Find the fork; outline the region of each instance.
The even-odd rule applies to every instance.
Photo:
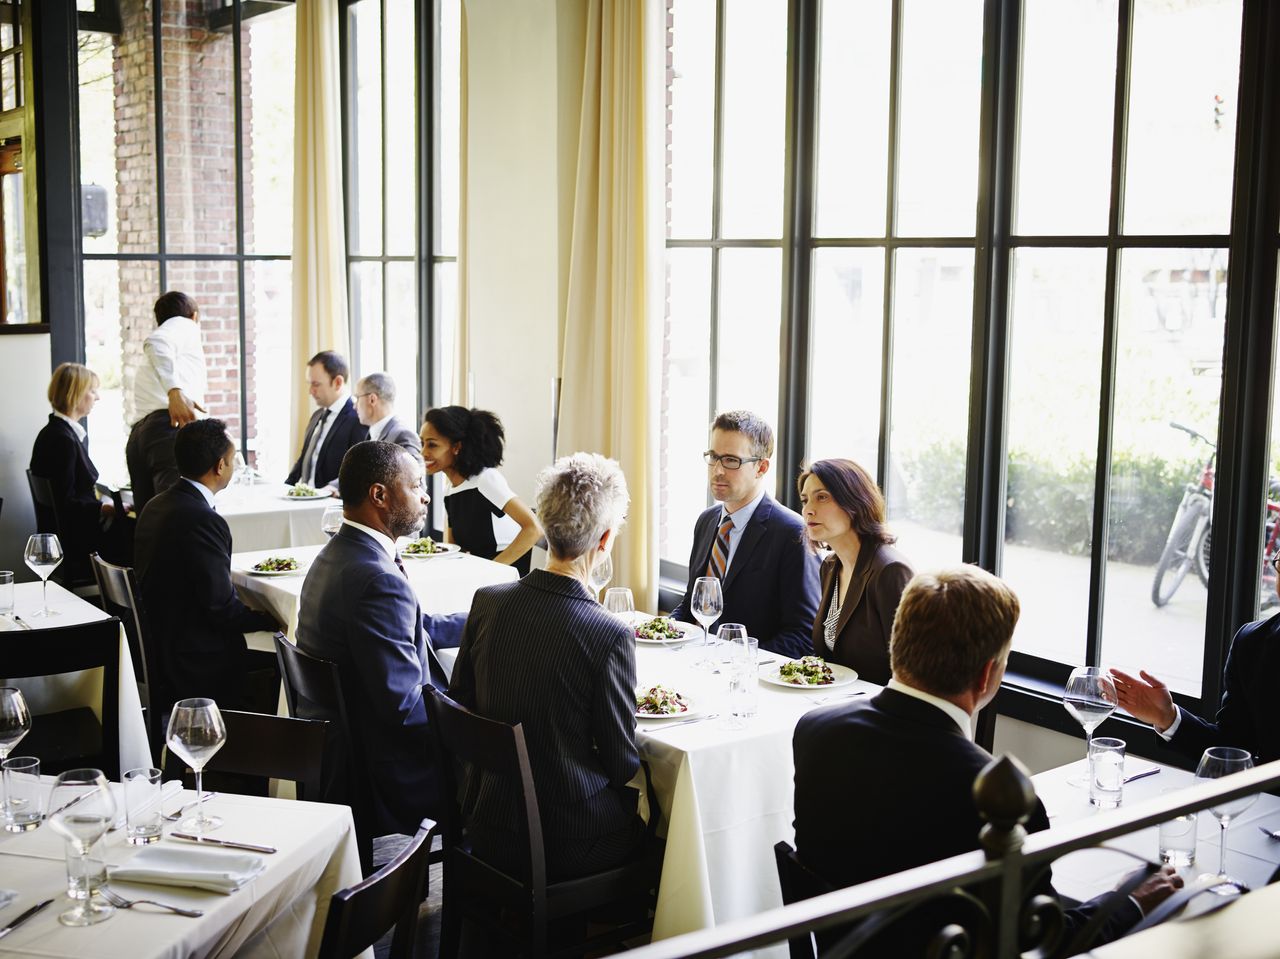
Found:
[[[180,915],[192,918],[197,918],[203,916],[203,910],[188,909],[149,899],[139,899],[133,900],[127,899],[105,886],[98,888],[99,894],[109,903],[117,908],[128,909],[140,904],[148,904],[168,910]]]
[[[1280,830],[1270,830],[1263,826],[1259,825],[1259,829],[1270,839],[1275,840],[1280,840]]]
[[[649,731],[652,732],[658,732],[675,727],[693,723],[697,723],[706,720],[710,720],[718,718],[718,713],[712,713],[700,716],[693,717],[675,722],[665,724]]]
[[[170,814],[162,814],[162,818],[170,822],[175,822],[181,819],[186,813],[200,804],[209,800],[217,795],[217,792],[206,792],[200,799],[192,801],[182,806],[176,811]]]

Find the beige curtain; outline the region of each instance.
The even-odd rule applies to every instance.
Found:
[[[290,446],[298,448],[312,407],[300,366],[319,350],[333,349],[349,357],[349,343],[342,174],[342,150],[339,87],[338,0],[296,0],[296,42],[292,342],[297,387],[293,393],[293,433]]]
[[[645,13],[643,0],[589,0],[570,251],[567,304],[564,318],[558,455],[580,450],[600,452],[618,459],[626,473],[631,495],[630,519],[614,550],[615,582],[632,587],[638,609],[657,609],[657,507],[656,324],[648,323],[649,249],[649,189],[646,178],[645,61]]]

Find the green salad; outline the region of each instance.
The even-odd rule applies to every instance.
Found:
[[[291,557],[269,557],[254,565],[253,570],[261,572],[282,572],[298,570],[300,566],[299,562],[295,559]]]
[[[834,673],[821,657],[813,656],[806,656],[800,659],[784,663],[778,669],[779,678],[783,681],[791,684],[805,686],[818,686],[832,684],[834,680]]]
[[[299,482],[290,488],[286,495],[292,497],[306,498],[307,497],[315,497],[321,495],[321,491],[310,485]]]
[[[635,634],[637,638],[654,641],[669,641],[682,639],[684,635],[674,621],[667,617],[656,617],[636,627]]]
[[[424,537],[413,541],[404,547],[402,552],[409,555],[431,555],[436,553],[445,551],[429,537]]]
[[[636,714],[659,716],[664,716],[687,712],[689,707],[687,702],[681,694],[665,686],[658,685],[636,691]]]

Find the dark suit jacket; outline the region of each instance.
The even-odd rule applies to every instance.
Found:
[[[135,555],[141,593],[154,641],[148,649],[153,678],[157,676],[163,704],[180,698],[211,697],[225,707],[243,708],[247,703],[246,676],[249,668],[244,633],[278,628],[273,617],[247,608],[240,600],[230,578],[232,539],[227,522],[210,507],[199,490],[184,479],[154,497],[144,507],[136,525]]]
[[[601,607],[580,581],[538,569],[519,581],[477,590],[450,683],[450,696],[482,715],[508,723],[522,723],[526,738],[548,855],[555,857],[558,840],[599,838],[626,826],[635,814],[635,795],[625,787],[640,766],[635,737],[635,650],[632,630]],[[464,788],[464,809],[471,820],[495,830],[513,831],[518,794],[509,785],[479,773]]]
[[[362,531],[345,524],[323,548],[307,572],[301,593],[296,637],[299,648],[311,654],[338,663],[354,741],[350,746],[358,760],[350,764],[350,775],[367,775],[372,787],[371,834],[413,833],[424,816],[439,814],[423,690],[429,679],[428,639],[423,629],[419,604],[410,583],[376,541]],[[302,718],[336,719],[316,704],[301,698],[297,707]]]
[[[818,605],[818,559],[808,548],[804,524],[799,515],[780,504],[766,493],[758,504],[741,537],[723,582],[724,606],[722,617],[710,626],[713,632],[720,622],[742,623],[759,642],[760,648],[796,658],[810,653],[812,628]],[[723,508],[718,504],[703,512],[696,522],[686,594],[671,616],[686,622],[695,622],[690,607],[694,582],[705,574]]]
[[[1246,749],[1253,753],[1255,763],[1260,764],[1280,758],[1280,701],[1275,688],[1280,669],[1280,620],[1272,618],[1243,625],[1233,639],[1224,670],[1224,690],[1215,719],[1211,722],[1186,711],[1182,711],[1182,719],[1171,741],[1172,745],[1191,758],[1198,759],[1206,748],[1217,745],[1228,745]]]
[[[879,544],[865,544],[859,553],[851,580],[841,607],[834,650],[828,651],[825,640],[825,622],[841,566],[839,559],[833,554],[824,560],[821,567],[821,596],[812,632],[814,654],[836,663],[855,669],[861,678],[878,685],[885,685],[891,677],[888,650],[893,621],[903,590],[914,573],[905,557],[890,546]]]
[[[793,735],[795,770],[795,824],[797,853],[804,864],[838,887],[852,885],[980,848],[978,835],[983,824],[971,790],[976,776],[993,757],[965,737],[952,719],[935,706],[890,688],[871,699],[817,709],[802,716]],[[1116,938],[1140,919],[1140,910],[1128,899],[1104,925],[1104,939]],[[1069,939],[1099,907],[1101,897],[1067,912],[1067,935]],[[1050,827],[1043,805],[1038,801],[1026,828],[1032,833]],[[1053,894],[1047,874],[1041,892]]]
[[[337,478],[342,459],[350,447],[368,438],[368,429],[360,423],[352,401],[349,397],[343,407],[339,410],[320,447],[313,484],[317,487],[323,487]],[[295,484],[301,479],[304,470],[303,457],[306,452],[312,434],[318,426],[323,410],[317,409],[312,415],[305,433],[299,457],[286,478],[286,483]]]
[[[48,480],[63,521],[63,529],[58,528],[52,511],[36,505],[37,530],[58,534],[67,565],[75,567],[75,576],[88,573],[88,555],[99,548],[102,537],[99,522],[101,506],[93,492],[99,473],[89,457],[87,447],[81,443],[70,425],[55,415],[50,413],[48,423],[39,431],[33,446],[30,468],[32,475]]]
[[[422,459],[422,447],[421,440],[418,434],[400,422],[398,418],[393,417],[387,424],[382,433],[380,440],[400,446],[421,462]]]

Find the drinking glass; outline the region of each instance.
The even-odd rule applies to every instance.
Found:
[[[37,757],[24,756],[5,759],[2,764],[6,799],[2,817],[5,830],[11,832],[24,832],[37,828],[43,818],[43,798],[47,790],[40,778],[40,761]]]
[[[329,537],[333,537],[341,528],[343,521],[343,507],[339,505],[326,505],[323,511],[321,521],[322,532]]]
[[[1235,884],[1239,882],[1226,872],[1227,834],[1230,823],[1251,806],[1257,797],[1248,796],[1219,803],[1209,808],[1211,813],[1220,825],[1220,850],[1219,869],[1217,874],[1202,874],[1197,881],[1202,884],[1217,886],[1228,883]],[[1196,778],[1205,780],[1221,778],[1254,767],[1253,758],[1248,751],[1233,747],[1210,747],[1204,752],[1196,771]],[[1239,890],[1233,885],[1222,889],[1223,894],[1236,894]]]
[[[162,835],[161,807],[162,791],[162,771],[151,766],[127,770],[122,779],[126,810],[127,842],[134,845],[144,845],[158,842]]]
[[[0,763],[7,759],[12,751],[31,729],[32,722],[30,713],[22,691],[14,687],[0,687]],[[1,777],[0,780],[0,819],[8,808],[7,793]]]
[[[50,811],[47,818],[50,828],[67,841],[68,894],[75,902],[72,908],[59,916],[59,922],[69,926],[86,926],[105,920],[115,911],[113,907],[95,898],[95,893],[105,882],[105,870],[99,871],[92,867],[91,848],[112,826],[116,815],[115,799],[104,774],[98,769],[79,769],[65,772],[58,776],[50,792],[48,803]]]
[[[217,828],[223,824],[222,818],[206,815],[203,805],[202,772],[205,765],[226,741],[226,728],[215,701],[205,698],[178,700],[171,713],[166,739],[167,746],[195,772],[197,793],[195,813],[181,823],[180,829],[202,835],[204,831]]]
[[[612,587],[607,589],[604,595],[604,604],[605,609],[621,618],[625,623],[634,624],[634,616],[635,608],[633,595],[631,589],[624,587]]]
[[[614,571],[610,553],[606,552],[601,558],[597,559],[591,570],[590,578],[593,589],[597,594],[606,587],[613,577]]]
[[[12,622],[15,610],[14,587],[14,575],[12,571],[0,570],[0,618],[4,618]]]
[[[1073,777],[1067,781],[1073,786],[1084,786],[1088,781],[1088,767],[1089,747],[1095,729],[1114,712],[1118,704],[1117,692],[1108,671],[1098,666],[1076,667],[1071,673],[1064,690],[1063,703],[1069,714],[1083,727],[1086,737],[1086,769],[1084,775]]]
[[[1121,804],[1123,786],[1126,743],[1118,738],[1099,737],[1089,742],[1089,800],[1091,804],[1100,808],[1115,808]]]
[[[1193,866],[1196,860],[1197,842],[1197,812],[1190,811],[1160,824],[1158,831],[1158,849],[1160,861],[1178,868]],[[1177,788],[1169,788],[1161,791],[1163,796],[1176,792]]]
[[[50,609],[47,603],[47,581],[49,577],[62,561],[64,552],[56,535],[47,533],[38,533],[30,536],[25,547],[24,558],[26,564],[43,582],[43,609],[31,615],[49,617],[61,614]]]
[[[718,577],[699,577],[695,581],[691,597],[690,611],[702,628],[702,656],[694,665],[700,668],[710,668],[713,664],[709,654],[710,641],[708,634],[709,626],[722,614],[724,603],[721,583]]]

